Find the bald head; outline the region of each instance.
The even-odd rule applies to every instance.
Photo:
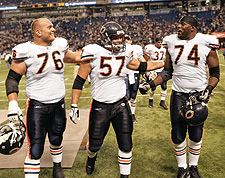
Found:
[[[48,22],[52,23],[46,18],[39,18],[35,20],[34,20],[31,25],[31,31],[34,36],[36,30],[41,28],[42,23],[47,23],[45,22],[50,23]]]
[[[34,21],[31,25],[31,31],[34,38],[34,40],[35,44],[42,45],[44,45],[45,46],[50,44],[55,39],[54,35],[55,29],[53,28],[53,24],[46,18],[39,18],[35,20]]]

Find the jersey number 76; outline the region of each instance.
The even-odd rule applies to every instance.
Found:
[[[62,60],[60,59],[56,59],[56,54],[59,55],[60,55],[60,52],[59,51],[56,51],[52,52],[52,58],[54,62],[56,70],[61,70],[63,67],[64,66]],[[46,65],[49,58],[49,54],[47,53],[40,53],[42,54],[38,54],[37,57],[39,58],[44,57],[44,60],[42,64],[37,73],[37,74],[41,74],[43,71]]]

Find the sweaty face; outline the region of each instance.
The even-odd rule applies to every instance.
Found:
[[[183,40],[187,40],[191,32],[192,32],[191,29],[192,26],[189,24],[185,22],[180,22],[180,23],[177,27],[177,33],[179,38]]]
[[[54,30],[53,25],[49,20],[45,19],[41,21],[39,25],[40,33],[41,33],[41,37],[42,41],[48,44],[49,44],[53,41],[55,40],[55,35],[54,37],[55,28]]]

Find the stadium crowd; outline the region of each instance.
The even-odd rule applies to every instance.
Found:
[[[142,46],[151,43],[155,38],[160,37],[164,37],[170,34],[174,33],[176,28],[178,19],[182,16],[181,12],[179,15],[175,16],[172,14],[167,15],[166,19],[161,15],[132,16],[114,17],[109,17],[105,18],[101,17],[83,19],[79,19],[75,17],[69,18],[55,18],[51,19],[55,27],[56,31],[56,36],[66,38],[72,50],[76,50],[76,46],[79,44],[87,45],[88,44],[94,43],[98,40],[99,36],[97,35],[100,28],[105,22],[110,21],[115,21],[122,25],[126,32],[131,36],[133,40],[133,44],[138,44]],[[32,40],[31,36],[30,27],[31,22],[24,20],[15,21],[13,22],[0,20],[0,27],[1,31],[0,35],[1,37],[0,54],[10,53],[12,48],[16,45],[23,42],[27,41]],[[204,34],[210,34],[213,32],[224,32],[225,30],[224,18],[225,12],[224,6],[220,11],[216,10],[212,12],[209,12],[210,18],[198,17],[198,14],[195,15],[200,23],[198,29],[198,31]],[[168,18],[169,15],[172,17]]]
[[[20,0],[22,1],[14,0],[3,0],[0,2],[0,6],[7,6],[9,5],[14,6],[21,5],[30,4],[28,5],[32,4],[45,3],[52,3],[57,2],[55,3],[66,2],[73,2],[77,0]]]

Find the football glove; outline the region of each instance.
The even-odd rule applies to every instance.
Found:
[[[8,115],[7,116],[10,121],[14,121],[19,119],[22,120],[23,118],[22,112],[18,105],[17,101],[15,100],[13,100],[9,102],[8,113]]]
[[[77,104],[72,104],[71,106],[70,115],[69,113],[71,121],[75,124],[78,122],[75,120],[80,120],[79,111],[78,106],[77,108]]]
[[[155,85],[155,84],[153,80],[148,78],[149,77],[145,78],[147,77],[143,75],[143,78],[140,83],[139,88],[140,93],[144,95],[147,94],[147,91],[156,86]]]
[[[147,91],[151,89],[149,88],[151,88],[149,83],[144,80],[146,79],[144,79],[140,82],[139,89],[140,93],[143,95],[147,94]]]
[[[208,103],[210,96],[211,92],[212,93],[213,88],[210,84],[209,86],[207,86],[203,92],[199,95],[198,100],[200,101],[204,101],[202,102]]]

